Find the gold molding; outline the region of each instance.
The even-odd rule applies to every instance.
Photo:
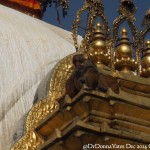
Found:
[[[72,34],[73,32],[72,36],[74,41],[74,45],[77,51],[79,50],[78,37],[77,39],[78,35],[78,30],[79,24],[81,21],[81,14],[86,11],[88,11],[89,15],[87,19],[88,19],[87,25],[86,27],[85,36],[84,41],[85,39],[85,44],[84,48],[85,48],[84,52],[86,52],[88,50],[90,41],[92,39],[93,33],[94,22],[96,18],[100,17],[101,18],[103,23],[105,27],[107,40],[110,40],[111,38],[110,33],[110,29],[108,25],[108,22],[104,14],[104,11],[103,0],[85,0],[85,2],[82,8],[79,9],[76,14],[76,17],[73,23],[72,30]]]
[[[37,135],[32,129],[30,132],[26,133],[26,135],[21,138],[11,149],[12,150],[36,150],[38,147],[39,146],[43,143],[44,143],[44,140]]]
[[[40,101],[33,106],[27,117],[26,124],[26,134],[16,143],[15,143],[11,149],[12,150],[35,150],[38,146],[44,142],[36,133],[34,130],[37,125],[45,118],[47,117],[47,115],[54,111],[58,106],[58,104],[57,100],[62,96],[65,94],[65,84],[67,80],[71,74],[73,70],[72,57],[73,59],[74,54],[71,54],[63,59],[59,62],[58,63],[54,69],[54,71],[50,80],[50,88],[49,92],[48,97]]]
[[[136,21],[135,15],[136,11],[136,9],[137,8],[133,7],[133,10],[131,10],[123,5],[123,2],[125,1],[121,1],[120,4],[119,9],[119,13],[120,15],[114,20],[113,25],[113,35],[114,41],[117,41],[118,39],[118,33],[119,27],[123,22],[127,21],[128,24],[132,32],[133,38],[133,45],[135,49],[138,47],[138,31],[136,27],[134,22]],[[131,0],[127,0],[129,1]]]
[[[81,8],[77,11],[75,20],[73,21],[72,30],[72,34],[73,32],[72,36],[74,41],[74,45],[77,51],[79,49],[78,40],[77,36],[78,38],[78,31],[77,31],[79,24],[81,20],[81,15],[84,11],[88,10],[90,6],[89,5],[89,4],[85,2],[82,8]]]

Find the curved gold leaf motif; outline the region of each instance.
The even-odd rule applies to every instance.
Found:
[[[88,20],[85,33],[85,38],[84,38],[86,42],[85,41],[85,45],[84,49],[85,48],[84,52],[86,52],[88,50],[89,44],[90,41],[89,41],[93,35],[93,32],[94,22],[98,17],[101,18],[102,21],[105,27],[106,32],[106,36],[107,40],[109,40],[111,39],[110,32],[110,28],[109,28],[107,20],[104,14],[104,11],[103,0],[85,0],[85,2],[82,8],[79,9],[76,14],[76,17],[73,23],[72,30],[72,34],[73,32],[72,36],[74,41],[74,45],[77,50],[79,50],[78,37],[77,39],[78,35],[78,31],[79,25],[81,21],[81,16],[83,12],[87,11],[88,13],[88,18],[87,18]]]
[[[138,31],[136,27],[134,22],[137,20],[135,18],[136,8],[133,7],[133,10],[128,8],[124,5],[123,4],[122,0],[120,3],[119,10],[119,14],[120,14],[113,22],[113,35],[114,41],[117,41],[118,39],[118,31],[119,27],[123,22],[127,21],[128,24],[131,30],[133,37],[133,45],[136,50],[138,46]]]
[[[72,36],[74,41],[74,45],[77,51],[79,49],[78,40],[77,36],[78,38],[78,30],[77,32],[79,24],[81,21],[81,14],[88,9],[89,9],[89,3],[85,2],[82,8],[81,8],[77,11],[75,20],[73,21],[72,30],[72,34],[73,32]]]
[[[58,105],[57,99],[58,99],[65,94],[65,85],[67,80],[71,74],[73,70],[72,57],[77,53],[75,53],[66,57],[59,62],[58,63],[54,69],[54,71],[50,80],[50,90],[47,98],[44,99],[35,104],[32,108],[27,117],[26,124],[26,135],[21,138],[11,149],[12,150],[33,150],[37,149],[38,146],[43,143],[43,140],[39,137],[37,135],[34,130],[38,123],[48,116]]]
[[[40,144],[41,146],[41,144],[45,142],[33,131],[31,131],[29,132],[16,143],[11,149],[12,150],[36,150]]]
[[[67,80],[72,72],[73,71],[72,58],[74,54],[71,54],[63,59],[58,63],[54,69],[54,71],[50,80],[50,90],[47,98],[43,100],[42,100],[36,104],[32,107],[31,111],[30,111],[26,121],[26,130],[27,132],[31,130],[33,127],[34,129],[36,125],[49,114],[58,106],[56,99],[60,98],[61,96],[65,94],[65,84]]]

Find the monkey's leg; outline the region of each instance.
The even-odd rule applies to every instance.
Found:
[[[88,69],[86,73],[84,74],[85,80],[85,84],[88,88],[90,90],[96,90],[96,89],[98,85],[99,75],[97,71],[93,68],[89,68],[91,69]]]
[[[74,81],[75,79],[74,75],[73,73],[67,81],[66,84],[66,94],[67,94],[72,98],[78,93],[78,89],[77,89]]]

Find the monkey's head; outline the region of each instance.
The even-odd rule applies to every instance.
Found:
[[[82,54],[76,54],[78,55],[74,55],[73,58],[73,64],[74,64],[76,68],[82,66],[83,62],[84,64],[85,58]]]

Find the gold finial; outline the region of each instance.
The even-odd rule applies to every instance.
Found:
[[[147,40],[145,44],[146,46],[146,48],[150,48],[150,40]]]
[[[117,70],[126,72],[129,71],[134,71],[136,67],[136,63],[134,59],[133,58],[133,51],[128,37],[128,33],[126,28],[124,28],[126,27],[122,28],[120,33],[121,35],[121,37],[118,46],[117,44],[116,53],[116,64],[115,62],[116,68]]]
[[[97,23],[95,27],[95,29],[92,40],[90,44],[90,47],[87,53],[89,58],[92,61],[97,65],[102,64],[108,65],[109,62],[107,46],[105,34],[102,28],[101,29],[101,24],[99,23]]]
[[[106,37],[107,40],[110,40],[111,38],[110,32],[110,28],[109,28],[107,20],[104,14],[104,11],[103,0],[85,0],[85,2],[82,8],[80,8],[76,14],[76,17],[73,23],[72,30],[73,34],[72,34],[74,42],[75,47],[78,51],[78,34],[77,36],[79,25],[81,22],[81,16],[83,12],[88,11],[89,14],[87,20],[88,20],[86,25],[86,29],[89,29],[87,30],[86,31],[84,37],[86,39],[85,50],[84,50],[85,52],[88,51],[91,39],[92,39],[94,31],[90,29],[93,29],[95,22],[95,21],[97,18],[101,18],[101,20],[103,23],[105,27]]]
[[[122,28],[120,33],[121,35],[121,36],[118,46],[117,45],[116,56],[119,60],[120,59],[123,57],[128,58],[126,57],[130,57],[131,59],[132,55],[132,52],[129,39],[128,37],[128,33],[126,28],[124,28],[126,27]]]
[[[122,37],[127,37],[128,36],[128,32],[126,28],[124,27],[122,28],[120,33]]]
[[[97,22],[95,32],[102,32],[101,29],[101,25],[102,24],[98,23]]]

